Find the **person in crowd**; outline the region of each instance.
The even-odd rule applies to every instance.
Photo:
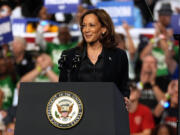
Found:
[[[80,43],[78,47],[63,52],[59,61],[60,74],[59,79],[60,82],[74,81],[76,82],[80,81],[81,82],[90,82],[94,81],[107,82],[114,82],[125,97],[125,102],[128,108],[130,102],[128,98],[130,92],[127,84],[128,82],[128,61],[126,53],[122,49],[117,48],[117,44],[115,40],[115,32],[114,28],[113,23],[109,15],[102,9],[94,9],[86,11],[81,17],[80,22],[81,31],[83,38],[82,42]]]
[[[6,128],[4,134],[5,135],[14,135],[15,127],[15,122],[11,122],[13,123],[9,123]]]
[[[166,124],[160,124],[156,126],[153,130],[151,134],[152,135],[175,135],[176,134],[171,126],[170,126]]]
[[[78,7],[78,8],[77,12],[73,21],[73,23],[79,24],[80,18],[87,10],[88,9],[88,5],[86,4],[80,4]]]
[[[52,69],[52,61],[50,56],[44,53],[37,57],[35,66],[31,71],[27,73],[23,76],[21,77],[20,82],[33,82],[31,81],[38,82],[58,82],[58,77],[54,72]]]
[[[159,12],[158,14],[159,9],[164,5],[162,4],[167,4],[171,6],[172,8],[172,13],[175,14],[179,14],[180,12],[179,13],[180,5],[180,1],[178,0],[158,0],[156,4],[155,5],[153,13],[154,15],[154,20],[156,20],[156,22],[159,18]],[[169,8],[166,8],[166,12],[168,9]]]
[[[51,58],[53,62],[53,71],[57,74],[59,74],[58,65],[58,61],[60,54],[61,56],[62,51],[75,47],[77,44],[76,40],[74,43],[71,39],[72,39],[72,38],[68,27],[65,24],[63,27],[63,25],[59,27],[58,35],[57,38],[54,39],[52,43],[50,42],[48,42],[44,39],[43,34],[44,33],[40,33],[37,35],[36,42],[40,47],[41,45],[42,50],[44,50],[44,52],[51,56]]]
[[[173,34],[174,33],[170,30],[166,30],[164,26],[159,23],[157,23],[156,28],[156,32],[154,38],[153,37],[142,51],[140,55],[140,57],[141,59],[148,54],[152,54],[157,60],[158,62],[158,66],[157,75],[159,79],[160,80],[161,80],[167,84],[168,84],[169,80],[169,69],[167,68],[171,67],[168,65],[171,63],[167,63],[168,61],[169,55],[173,55],[170,57],[173,57],[177,62],[178,60],[178,54],[179,56],[178,49],[179,47],[175,45],[174,46],[174,41],[172,40]],[[169,53],[171,54],[166,54]],[[167,85],[166,88],[167,90]]]
[[[129,116],[130,130],[130,134],[133,135],[150,135],[152,130],[155,126],[154,119],[151,111],[150,108],[144,105],[139,103],[140,93],[141,91],[137,89],[136,83],[131,83],[130,90],[131,90],[130,97],[131,105],[129,109]]]
[[[71,21],[68,25],[72,32],[73,31],[79,31],[80,30],[79,25],[80,17],[89,9],[94,9],[95,7],[88,2],[83,2],[82,0],[81,4],[78,5],[76,14],[74,15],[72,20]],[[77,35],[73,37],[75,38],[74,39],[79,42],[82,40],[82,36],[81,35]]]
[[[10,75],[14,82],[18,81],[17,80],[17,75],[15,71],[14,60],[13,55],[12,57],[12,52],[9,45],[7,44],[3,44],[1,45],[0,46],[0,50],[2,57],[6,59],[6,66],[8,67],[7,71],[9,75]]]
[[[12,10],[12,6],[10,2],[8,1],[3,1],[0,5],[0,18],[6,17],[11,15]]]
[[[168,15],[169,16],[173,13],[172,12],[170,9],[166,11],[164,8],[164,6],[163,5],[159,12],[160,15],[164,15],[165,13],[165,16],[160,17],[158,22],[155,25],[155,32],[154,36],[143,49],[140,55],[141,61],[146,55],[151,54],[157,59],[157,76],[162,83],[166,84],[165,89],[167,89],[167,85],[169,81],[169,76],[168,67],[165,60],[166,58],[165,53],[167,50],[168,49],[174,51],[174,57],[178,57],[178,51],[175,50],[178,50],[178,46],[176,46],[174,45],[173,34],[172,30],[167,28],[170,23],[170,18],[171,17],[167,17],[167,13]]]
[[[159,101],[164,98],[163,88],[162,90],[159,83],[158,83],[156,74],[157,70],[157,60],[152,55],[148,55],[144,57],[142,61],[142,66],[139,80],[141,80],[138,82],[138,86],[141,90],[140,104],[141,103],[142,103],[146,105],[152,109],[153,110]]]
[[[168,75],[168,70],[167,66],[165,62],[165,57],[164,50],[165,48],[163,42],[167,42],[167,40],[170,38],[166,36],[167,34],[166,28],[160,23],[159,22],[157,23],[155,28],[156,32],[154,36],[155,37],[151,39],[149,43],[145,47],[142,51],[140,55],[140,57],[141,59],[145,57],[146,55],[151,54],[158,60],[158,67],[157,76],[164,76]],[[167,37],[168,39],[166,39]]]
[[[68,25],[70,29],[75,30],[75,31],[79,30],[79,25],[80,17],[88,10],[88,6],[89,5],[85,4],[82,3],[78,5],[76,14],[73,16],[73,18]],[[82,39],[80,35],[78,38],[78,42],[79,41]]]
[[[158,11],[158,13],[159,17],[157,21],[161,23],[161,25],[164,25],[162,26],[166,28],[170,26],[171,17],[173,13],[171,6],[169,3],[164,3],[164,5],[163,3],[161,7]]]
[[[14,39],[12,43],[12,50],[15,62],[15,66],[16,72],[19,77],[21,77],[34,68],[35,64],[35,60],[34,60],[32,55],[28,52],[26,50],[26,42],[24,38],[20,37],[14,37]]]
[[[16,120],[16,116],[17,106],[13,106],[9,108],[7,109],[9,110],[1,110],[0,113],[1,117],[1,121],[3,124],[3,125],[7,126],[9,123],[17,121]]]
[[[0,130],[2,130],[2,134],[4,132],[6,132],[7,129],[10,124],[15,122],[16,120],[16,115],[17,105],[16,107],[14,106],[11,107],[7,110],[0,110],[0,117],[1,115],[0,122]],[[5,134],[6,133],[3,134],[3,135]]]
[[[178,57],[174,57],[175,51],[179,51],[178,50],[179,47],[176,48],[176,50],[174,50],[171,48],[169,49],[168,47],[167,49],[168,45],[166,45],[167,47],[166,46],[165,53],[165,61],[167,65],[169,73],[170,73],[172,79],[178,79],[179,77],[179,63],[178,65],[179,58]]]
[[[57,32],[58,30],[58,26],[53,24],[49,22],[51,20],[52,16],[52,15],[48,13],[46,7],[42,6],[40,9],[37,17],[40,19],[39,23],[28,23],[26,28],[26,32],[31,33],[36,32],[37,30],[45,32]]]
[[[134,43],[130,34],[129,29],[130,31],[130,26],[125,22],[123,22],[122,26],[125,31],[126,35],[125,37],[123,34],[119,33],[117,33],[115,37],[116,39],[116,43],[117,41],[118,45],[117,47],[126,51],[128,57],[129,67],[129,77],[131,80],[135,79],[134,67],[135,57],[136,49],[134,45]]]
[[[170,3],[163,3],[157,13],[158,15],[159,16],[154,18],[155,20],[153,21],[159,22],[166,28],[170,27],[171,15],[172,17],[173,11],[171,7]],[[155,23],[154,22],[150,22],[145,26],[148,28],[153,28]],[[156,14],[155,15],[156,17]]]
[[[171,126],[175,129],[177,128],[178,111],[178,80],[173,80],[169,83],[168,87],[168,91],[164,94],[164,98],[163,99],[159,101],[159,103],[154,110],[154,115],[157,117],[161,117],[162,121],[162,123],[165,123]]]
[[[0,86],[1,92],[3,95],[3,99],[1,109],[5,109],[5,110],[9,108],[9,106],[10,108],[12,104],[14,91],[16,82],[15,81],[17,80],[13,80],[12,76],[9,73],[9,72],[8,68],[11,68],[9,67],[8,66],[8,58],[4,57],[2,50],[0,50]]]

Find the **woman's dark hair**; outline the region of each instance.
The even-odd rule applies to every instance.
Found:
[[[110,16],[108,14],[105,10],[101,9],[92,9],[87,11],[81,16],[80,21],[81,32],[82,34],[82,30],[83,20],[86,15],[93,14],[96,16],[97,16],[98,19],[101,24],[101,26],[106,28],[107,30],[101,37],[100,41],[105,48],[114,48],[118,45],[117,44],[115,41],[115,31],[113,23]],[[86,44],[85,38],[84,40],[84,36],[83,39],[81,43],[80,42],[79,46],[82,47]]]
[[[157,135],[159,131],[162,127],[164,127],[168,130],[169,134],[170,135],[175,135],[175,132],[174,127],[173,129],[170,125],[166,124],[160,124],[158,125],[152,130],[151,135]]]

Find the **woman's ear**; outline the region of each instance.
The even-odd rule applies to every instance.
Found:
[[[107,29],[106,27],[102,27],[102,35],[104,35],[106,33]]]

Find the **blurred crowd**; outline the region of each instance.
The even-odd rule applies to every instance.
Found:
[[[134,0],[135,11],[136,10],[134,27],[124,21],[122,27],[126,33],[116,33],[116,42],[118,42],[118,47],[126,51],[129,61],[129,85],[131,92],[130,97],[131,105],[129,111],[129,119],[131,135],[175,135],[177,129],[178,107],[178,89],[179,67],[179,43],[173,37],[173,31],[171,27],[171,16],[174,14],[180,14],[180,0]],[[76,25],[78,26],[78,21],[81,15],[89,9],[94,8],[97,2],[109,0],[82,0],[80,6],[79,4],[77,13],[73,14],[62,14],[64,13],[49,14],[45,6],[43,6],[43,0],[0,0],[0,18],[7,16],[14,18],[27,18],[31,17],[38,18],[38,22],[29,23],[26,28],[26,33],[36,33],[35,43],[39,50],[27,50],[27,42],[24,37],[14,36],[13,41],[7,44],[0,45],[0,135],[14,135],[14,131],[16,119],[16,111],[18,104],[18,95],[21,82],[58,82],[59,71],[58,66],[58,60],[63,50],[66,50],[74,47],[78,45],[82,38],[81,36],[75,37],[71,35],[71,28]],[[130,30],[136,28],[153,28],[155,31],[152,36],[140,35],[139,38],[139,44],[135,46]],[[44,38],[44,34],[48,32],[58,32],[57,36],[49,42]],[[51,24],[47,23],[47,19],[57,23]],[[118,1],[128,1],[126,0],[115,0]]]

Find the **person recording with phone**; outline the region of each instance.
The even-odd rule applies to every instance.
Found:
[[[117,86],[125,98],[127,110],[130,103],[129,98],[130,91],[128,87],[128,61],[126,53],[122,49],[117,48],[117,44],[115,40],[115,32],[113,23],[109,15],[102,9],[93,9],[87,11],[81,16],[80,21],[80,26],[83,39],[76,48],[64,51],[63,52],[59,61],[59,67],[60,71],[59,82],[69,82],[67,81],[74,82],[114,82]]]

